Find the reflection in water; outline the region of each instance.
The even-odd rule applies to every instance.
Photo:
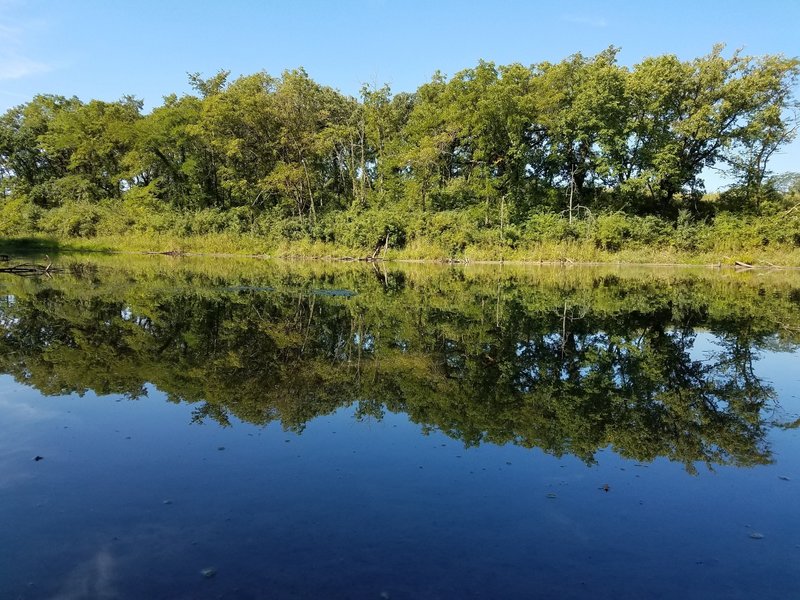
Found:
[[[120,597],[120,593],[113,585],[114,559],[108,549],[104,548],[99,551],[89,560],[75,568],[64,583],[60,592],[52,600],[79,600],[89,598],[100,600],[109,600]]]
[[[277,420],[298,433],[312,419],[355,403],[358,417],[380,418],[386,410],[405,413],[426,429],[438,429],[470,446],[487,442],[540,448],[555,455],[573,454],[590,463],[598,450],[610,446],[621,455],[646,462],[661,456],[680,462],[693,472],[695,463],[753,465],[771,462],[764,409],[774,402],[773,390],[753,373],[753,363],[762,348],[794,348],[800,339],[800,288],[781,282],[767,285],[744,279],[667,274],[623,277],[595,271],[484,274],[452,269],[427,272],[350,269],[337,272],[277,268],[247,278],[182,269],[167,278],[147,271],[107,271],[85,264],[72,266],[71,274],[43,282],[3,280],[5,296],[0,296],[0,370],[48,395],[92,390],[100,394],[121,393],[132,399],[146,395],[147,382],[166,392],[171,401],[195,403],[194,421],[212,419],[227,426],[232,416],[258,425]],[[698,332],[712,336],[714,346],[701,353],[695,348]]]

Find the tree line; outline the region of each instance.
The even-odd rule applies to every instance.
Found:
[[[671,54],[648,58],[630,68],[618,63],[618,48],[611,47],[594,56],[575,54],[557,63],[498,65],[483,61],[448,78],[438,72],[413,93],[394,93],[389,87],[363,86],[357,99],[316,82],[302,69],[288,70],[278,78],[263,72],[231,79],[227,70],[206,78],[196,73],[189,76],[193,94],[165,96],[163,104],[143,115],[143,103],[132,95],[113,102],[41,94],[0,117],[0,188],[4,201],[17,200],[46,211],[76,202],[95,203],[118,200],[154,209],[234,211],[244,219],[267,213],[295,221],[298,228],[311,233],[321,219],[386,207],[425,213],[460,210],[484,227],[524,222],[533,213],[562,213],[571,221],[587,211],[620,210],[632,215],[656,215],[674,220],[681,209],[696,214],[715,209],[704,203],[704,170],[724,168],[737,183],[727,197],[729,210],[752,213],[775,191],[768,169],[769,158],[796,134],[793,91],[800,69],[799,60],[778,55],[748,56],[716,46],[708,55],[685,61]]]

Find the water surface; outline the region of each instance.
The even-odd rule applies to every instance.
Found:
[[[800,277],[787,273],[550,268],[454,268],[177,260],[63,259],[69,271],[45,279],[0,278],[0,543],[7,558],[0,562],[0,597],[5,598],[723,598],[790,598],[800,596],[800,493],[800,400]]]

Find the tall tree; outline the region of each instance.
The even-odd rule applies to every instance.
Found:
[[[67,170],[71,179],[70,188],[79,187],[85,199],[94,201],[104,198],[119,198],[131,182],[126,180],[126,175],[123,171],[123,160],[134,144],[136,123],[141,117],[142,102],[130,95],[116,102],[91,101],[57,113],[46,132],[39,137],[42,149],[50,156],[68,156]]]
[[[65,151],[46,151],[41,142],[41,138],[46,135],[52,126],[54,119],[62,112],[71,112],[77,109],[82,103],[76,98],[48,95],[37,95],[31,101],[8,110],[0,119],[0,176],[7,193],[18,193],[27,194],[34,191],[33,198],[35,202],[46,207],[52,204],[54,200],[41,190],[34,190],[36,186],[45,185],[49,182],[67,175],[69,160],[69,153]]]

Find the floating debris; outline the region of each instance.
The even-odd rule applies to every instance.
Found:
[[[220,446],[216,449],[219,451],[224,451],[226,448],[224,446]]]
[[[44,458],[43,456],[37,455],[32,459],[37,462],[43,460]]]
[[[597,489],[599,489],[605,492],[609,492],[610,491],[610,487],[609,484],[604,484]]]
[[[63,269],[53,267],[49,257],[45,256],[48,261],[47,265],[31,263],[25,263],[14,265],[13,266],[0,268],[0,273],[7,273],[22,276],[33,276],[44,275],[48,276],[53,273],[58,273],[63,271]],[[8,262],[4,260],[3,262]]]
[[[174,502],[170,499],[167,499],[163,501],[164,506],[165,505],[169,505],[173,503]]]
[[[240,285],[242,286],[229,286],[221,288],[221,291],[228,292],[255,291],[259,291],[272,292],[276,290],[272,287],[254,286]]]
[[[759,540],[764,538],[765,537],[762,533],[756,532],[752,532],[749,534],[749,538]]]
[[[781,480],[786,481],[790,481],[790,478],[786,476],[779,476],[778,478]]]
[[[557,498],[557,494],[552,492],[548,493],[547,492],[546,497],[549,499],[553,499]]]
[[[345,289],[312,289],[311,293],[318,296],[345,297],[351,297],[357,295],[357,293],[353,291]]]
[[[209,579],[209,578],[213,578],[217,573],[217,569],[212,567],[208,567],[201,570],[200,572],[203,577]]]

